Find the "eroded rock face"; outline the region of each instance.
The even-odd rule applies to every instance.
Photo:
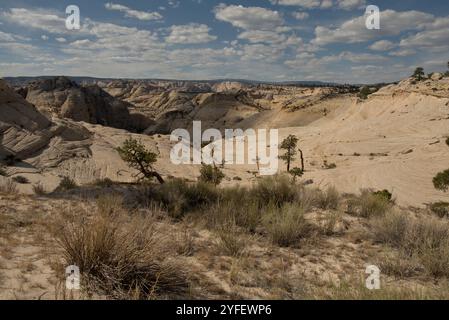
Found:
[[[145,120],[141,117],[130,114],[131,104],[125,102],[113,97],[96,85],[81,86],[65,77],[56,77],[51,79],[40,80],[30,83],[27,88],[26,92],[20,91],[23,95],[26,93],[26,99],[37,107],[41,112],[49,117],[67,118],[76,121],[80,121],[134,131],[142,131],[152,123]]]
[[[28,102],[19,94],[15,92],[2,80],[0,80],[0,159],[4,159],[7,155],[13,155],[18,159],[23,160],[41,155],[45,155],[45,161],[42,157],[36,164],[35,169],[48,167],[72,157],[81,156],[86,158],[89,154],[89,149],[91,133],[83,127],[63,120],[59,120],[52,122],[37,110],[33,105]]]

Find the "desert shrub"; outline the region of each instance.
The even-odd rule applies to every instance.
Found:
[[[63,177],[55,191],[65,191],[74,189],[78,187],[75,181],[69,177],[65,176],[66,177]]]
[[[32,186],[34,194],[39,195],[45,195],[47,193],[43,185],[41,184],[43,183],[38,183]]]
[[[10,179],[7,179],[0,183],[0,193],[9,194],[17,194],[18,192],[17,185],[14,181]]]
[[[436,218],[430,218],[426,217],[414,218],[408,216],[402,213],[393,213],[393,214],[378,218],[373,223],[374,236],[377,241],[384,243],[396,248],[400,249],[402,253],[409,257],[418,259],[428,273],[433,276],[438,277],[449,277],[449,224]]]
[[[425,271],[422,265],[416,258],[407,256],[402,253],[393,255],[393,254],[388,255],[384,255],[377,264],[384,274],[401,278],[406,278],[416,276]]]
[[[237,176],[236,176],[232,178],[234,179],[232,180],[237,181],[242,181],[242,178]]]
[[[389,201],[393,201],[393,194],[387,190],[385,188],[384,190],[378,191],[373,192],[373,195],[381,197]]]
[[[105,179],[97,179],[97,180],[93,182],[93,185],[100,187],[106,188],[110,187],[114,185],[114,183],[111,179],[107,178],[103,178]]]
[[[383,194],[377,194],[371,190],[362,190],[360,195],[354,199],[349,201],[349,209],[350,213],[354,213],[360,216],[365,218],[369,218],[378,216],[382,216],[389,212],[393,208],[393,203]]]
[[[29,181],[26,177],[20,176],[16,176],[11,179],[17,183],[22,184],[28,184],[29,182]]]
[[[437,174],[433,179],[433,183],[435,188],[442,191],[448,191],[449,187],[449,169],[447,170],[446,170]]]
[[[269,208],[263,213],[263,226],[274,244],[276,244],[282,247],[287,247],[297,245],[300,240],[311,234],[311,226],[306,221],[304,217],[304,212],[296,206],[291,204],[287,204],[279,208],[275,207]]]
[[[246,245],[246,240],[244,239],[236,226],[231,224],[229,224],[222,227],[216,231],[217,237],[218,237],[217,244],[219,248],[223,253],[227,255],[236,257],[241,256],[244,252]]]
[[[64,265],[75,265],[80,268],[83,289],[87,291],[101,294],[110,298],[125,299],[149,299],[171,297],[178,297],[186,294],[188,287],[187,275],[175,261],[168,248],[164,246],[164,236],[157,231],[154,221],[150,218],[136,215],[132,217],[122,214],[110,214],[97,210],[90,216],[85,212],[70,212],[53,227],[54,236],[62,250]]]
[[[324,209],[333,209],[333,210],[337,209],[339,203],[340,197],[339,193],[338,192],[335,187],[329,187],[327,190],[318,192],[317,195],[317,204],[319,208]]]
[[[203,164],[200,170],[200,174],[199,181],[201,182],[210,183],[215,185],[219,185],[221,183],[225,176],[221,170],[215,166],[209,165],[205,165]]]
[[[181,218],[188,212],[203,209],[215,203],[219,197],[219,190],[213,185],[208,183],[200,182],[190,184],[180,179],[173,179],[161,185],[156,186],[154,185],[143,186],[141,190],[142,194],[136,201],[146,204],[154,203],[160,205],[174,218]]]
[[[283,175],[275,176],[266,177],[260,180],[251,190],[251,195],[256,201],[262,205],[274,204],[279,207],[286,203],[292,202],[297,199],[298,191],[296,187],[292,185],[290,180],[287,176]]]
[[[449,219],[449,203],[447,202],[435,202],[437,203],[432,203],[430,206],[430,210],[434,213],[441,218],[448,217]]]

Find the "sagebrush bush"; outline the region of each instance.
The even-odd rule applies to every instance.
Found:
[[[263,215],[263,226],[274,244],[276,244],[282,247],[287,247],[297,245],[301,239],[310,235],[312,230],[311,226],[305,219],[303,210],[292,204],[287,204],[279,208],[274,206],[266,210]]]
[[[430,210],[434,213],[439,217],[441,218],[448,217],[449,219],[449,203],[447,202],[435,202],[437,203],[432,203],[430,206]]]
[[[203,164],[200,170],[200,175],[199,180],[200,182],[209,183],[216,185],[219,185],[225,177],[225,176],[221,170],[215,166],[209,165],[205,165]]]
[[[449,224],[446,222],[433,217],[424,217],[414,218],[402,213],[392,213],[392,214],[377,218],[372,222],[375,240],[399,249],[406,255],[413,258],[417,258],[429,274],[436,277],[449,277]]]
[[[353,213],[365,218],[370,218],[375,217],[382,216],[390,212],[393,207],[393,203],[389,200],[382,194],[377,194],[371,190],[362,190],[360,195],[354,199],[349,201],[349,212]]]
[[[317,193],[317,204],[319,208],[324,209],[332,209],[334,210],[338,208],[339,203],[340,199],[340,195],[338,191],[337,191],[335,187],[330,187],[325,190],[326,191],[321,191]]]
[[[286,203],[290,203],[295,201],[298,197],[298,191],[295,185],[292,185],[291,181],[288,176],[284,175],[280,175],[278,176],[266,177],[260,180],[250,191],[252,195],[251,196],[257,200],[260,204],[265,205],[273,204],[279,207]]]
[[[65,265],[77,265],[80,269],[83,289],[104,295],[111,298],[124,299],[146,299],[178,297],[185,295],[189,286],[187,275],[170,253],[170,248],[164,247],[164,235],[159,233],[155,227],[155,223],[151,218],[135,215],[131,217],[119,209],[112,211],[108,210],[116,203],[112,202],[110,204],[90,213],[84,212],[66,212],[65,216],[54,227],[52,231],[62,250]],[[100,201],[109,202],[113,198],[108,198]]]

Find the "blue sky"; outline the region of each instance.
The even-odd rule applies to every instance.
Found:
[[[0,4],[0,76],[47,75],[74,75],[123,78],[213,79],[225,78],[262,80],[267,81],[314,80],[354,83],[366,83],[398,80],[409,75],[416,66],[423,66],[427,72],[446,70],[449,54],[449,3],[445,0],[412,0],[368,2],[364,0],[254,0],[247,1],[205,0],[157,0],[145,1],[129,0],[101,1],[73,0],[67,1],[33,0],[3,0]],[[81,10],[81,30],[68,31],[65,27],[65,7],[76,4]],[[365,11],[368,4],[377,5],[381,11],[381,30],[368,30],[365,26]]]

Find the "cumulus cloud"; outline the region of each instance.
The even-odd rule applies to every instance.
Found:
[[[106,9],[111,10],[119,11],[125,13],[125,17],[134,18],[145,21],[155,20],[159,20],[163,18],[163,17],[160,13],[156,12],[148,12],[135,10],[128,7],[120,4],[110,3],[106,3],[105,6]]]
[[[396,46],[393,42],[386,40],[381,40],[374,43],[369,47],[371,50],[378,51],[386,51],[391,49],[395,47]]]
[[[357,43],[369,41],[377,38],[381,36],[385,36],[398,35],[407,30],[417,30],[424,27],[426,23],[428,23],[434,20],[434,16],[433,15],[418,11],[407,11],[399,12],[392,10],[386,10],[381,12],[381,29],[373,32],[373,30],[368,30],[365,25],[365,17],[363,16],[348,20],[336,28],[331,28],[320,26],[316,27],[314,43],[320,45],[324,45],[334,43]]]
[[[280,5],[289,6],[297,6],[302,7],[308,9],[315,9],[319,8],[324,9],[328,9],[335,6],[336,7],[347,10],[358,8],[366,4],[366,0],[335,0],[335,2],[331,0],[270,0],[271,3]]]
[[[299,11],[297,12],[293,12],[292,15],[295,19],[300,20],[304,20],[308,18],[309,16],[310,15],[306,12],[303,12]]]
[[[239,5],[229,5],[221,4],[214,9],[216,19],[230,23],[235,27],[247,30],[271,30],[283,24],[283,20],[279,12],[260,7],[246,7]]]
[[[217,39],[217,37],[209,34],[210,29],[207,25],[201,24],[196,24],[192,23],[187,25],[175,25],[170,28],[171,32],[169,36],[166,38],[166,42],[170,43],[189,44],[206,43]]]

